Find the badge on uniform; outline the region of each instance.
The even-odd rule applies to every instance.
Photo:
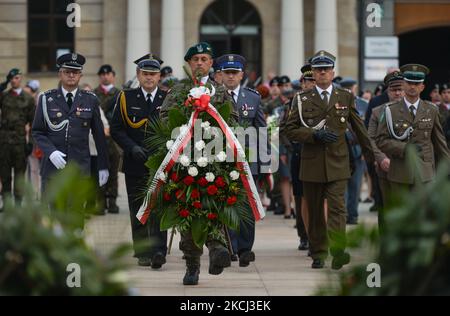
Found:
[[[244,116],[248,116],[249,112],[248,114],[248,105],[246,104],[245,103],[242,107],[243,114]]]
[[[82,115],[81,114],[81,112],[77,111],[76,114],[78,116]]]
[[[343,123],[347,122],[346,121],[345,117],[341,117],[340,121]]]
[[[347,106],[343,105],[345,106],[341,106],[338,102],[337,104],[336,102],[335,107],[337,110],[346,110],[347,108]]]
[[[77,112],[90,112],[93,110],[90,108],[85,108],[77,107]]]
[[[304,95],[302,98],[302,101],[306,101],[307,99],[306,95],[305,97]]]
[[[57,115],[58,118],[61,118],[62,117],[62,113],[60,112],[58,112]]]

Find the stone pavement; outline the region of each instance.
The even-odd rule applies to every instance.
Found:
[[[127,261],[130,265],[127,274],[132,288],[140,295],[163,296],[271,296],[284,295],[291,296],[314,295],[319,285],[331,286],[336,278],[337,273],[329,268],[331,264],[330,259],[326,263],[326,269],[316,270],[311,269],[311,260],[307,255],[307,251],[298,251],[298,237],[294,228],[295,220],[287,219],[269,212],[265,219],[257,223],[254,250],[256,257],[256,261],[246,268],[240,268],[237,262],[232,262],[232,266],[225,269],[221,275],[216,276],[208,274],[208,250],[205,248],[201,263],[200,281],[198,286],[182,286],[182,280],[185,270],[185,266],[181,251],[178,248],[179,235],[175,236],[171,254],[167,256],[167,263],[159,270],[153,270],[148,267],[139,267],[135,258],[130,257]],[[116,215],[109,214],[93,218],[89,223],[87,230],[88,242],[101,253],[106,253],[120,243],[131,242],[131,235],[128,210],[123,175],[120,174],[120,192],[119,203],[121,210],[120,214]],[[360,222],[371,224],[376,224],[376,213],[368,213],[370,204],[360,204]],[[366,255],[360,252],[352,252],[352,262],[365,262]]]

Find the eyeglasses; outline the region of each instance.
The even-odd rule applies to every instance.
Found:
[[[64,69],[60,71],[65,75],[69,76],[70,75],[76,76],[81,74],[81,71],[77,70],[72,70]]]

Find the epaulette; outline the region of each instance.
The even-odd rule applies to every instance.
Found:
[[[340,87],[338,87],[334,86],[333,88],[340,92],[344,92],[348,94],[352,94],[352,92],[348,89]]]
[[[94,96],[95,97],[97,97],[97,95],[92,91],[85,90],[81,90],[81,94],[82,93]]]
[[[49,90],[44,92],[45,95],[54,94],[52,93],[57,93],[58,90],[56,89],[51,89]]]
[[[302,95],[308,93],[309,93],[314,89],[311,88],[309,89],[302,90],[296,93],[298,93],[298,94]]]
[[[390,101],[381,105],[384,106],[390,106],[398,102],[396,101]]]
[[[244,87],[245,90],[252,92],[258,95],[260,95],[260,93],[256,90],[248,87]]]
[[[425,103],[433,106],[437,109],[439,108],[437,104],[436,106],[436,104],[432,102],[427,100],[423,100]]]

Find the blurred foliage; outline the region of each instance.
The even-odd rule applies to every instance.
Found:
[[[412,191],[394,192],[384,213],[385,221],[382,231],[378,239],[378,229],[361,226],[349,232],[349,247],[363,249],[369,245],[375,249],[374,258],[368,258],[366,264],[353,266],[347,271],[340,272],[338,288],[331,283],[320,289],[318,294],[325,295],[450,295],[450,186],[449,173],[450,169],[447,165],[441,164],[434,181],[425,185],[421,184],[414,187]],[[367,271],[367,264],[374,262],[380,265],[381,271],[381,287],[375,288],[368,288],[366,281],[373,270]]]
[[[4,214],[1,215],[0,228],[0,295],[128,295],[124,271],[125,265],[121,258],[131,250],[129,245],[121,245],[111,252],[107,258],[95,253],[85,242],[83,236],[84,219],[89,216],[90,210],[84,210],[85,201],[90,197],[95,196],[94,185],[85,177],[81,176],[80,170],[76,166],[70,165],[59,173],[48,187],[48,194],[41,202],[35,201],[32,187],[26,186],[24,199],[22,205],[13,206],[11,200],[6,201]],[[68,288],[67,279],[72,280],[71,275],[72,270],[67,271],[68,267],[72,262],[80,266],[81,287]]]

